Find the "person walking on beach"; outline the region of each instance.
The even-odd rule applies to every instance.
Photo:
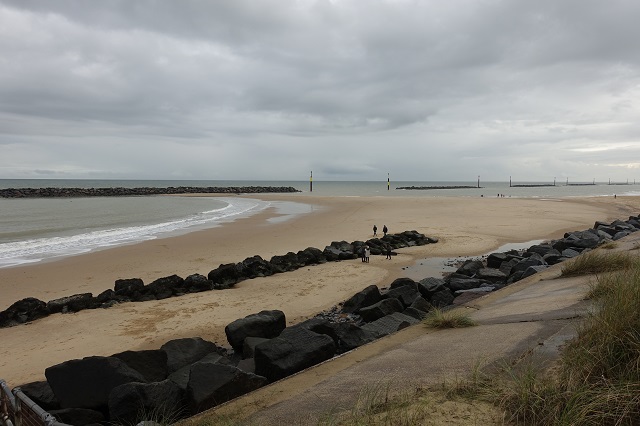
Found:
[[[377,236],[377,227],[374,223],[373,228],[373,235],[374,237]]]
[[[391,259],[391,254],[392,250],[390,244],[387,244],[386,249],[386,259]]]
[[[365,261],[367,263],[369,263],[370,252],[370,248],[367,246],[366,245],[364,249]]]
[[[383,232],[384,236],[386,236],[388,231],[388,229],[386,225],[384,225],[383,228]]]
[[[366,251],[364,246],[360,249],[361,261],[364,262],[366,261]]]

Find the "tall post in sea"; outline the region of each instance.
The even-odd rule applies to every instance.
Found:
[[[478,174],[477,187],[478,188],[480,188],[480,177]]]
[[[512,178],[510,175],[509,186],[510,187],[512,187]]]
[[[312,192],[313,188],[313,177],[312,172],[311,170],[310,179],[310,192]]]
[[[553,186],[556,186],[556,177],[554,177],[554,182]]]
[[[390,175],[388,172],[388,180],[387,184],[388,188],[388,192],[390,189]]]

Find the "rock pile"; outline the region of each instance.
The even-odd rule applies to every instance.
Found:
[[[45,302],[32,297],[26,298],[16,302],[4,311],[0,311],[0,327],[14,326],[35,320],[54,313],[66,313],[77,312],[85,309],[108,308],[118,303],[157,300],[180,296],[185,294],[213,290],[227,289],[244,280],[291,271],[307,266],[342,260],[357,258],[359,252],[366,243],[370,246],[372,255],[380,255],[388,244],[393,250],[419,245],[434,243],[438,241],[415,231],[406,231],[398,234],[389,234],[381,238],[374,238],[365,242],[357,241],[350,243],[345,241],[333,242],[322,250],[312,247],[297,252],[274,256],[268,262],[257,255],[248,258],[238,263],[223,264],[209,272],[207,277],[200,274],[193,274],[185,278],[175,275],[160,278],[146,285],[138,278],[116,280],[113,289],[108,289],[95,296],[90,293],[77,294]]]
[[[292,187],[275,187],[257,186],[235,187],[182,187],[143,187],[133,188],[117,187],[95,188],[57,188],[53,187],[43,188],[14,188],[0,189],[0,198],[47,198],[70,197],[107,197],[130,196],[141,196],[179,194],[202,194],[206,193],[239,194],[268,193],[285,193],[302,192]]]

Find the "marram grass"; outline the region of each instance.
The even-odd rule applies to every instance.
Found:
[[[562,266],[562,276],[566,277],[599,274],[638,267],[640,264],[640,258],[626,252],[616,252],[612,253],[595,250],[583,254],[571,260],[565,262]]]
[[[441,329],[454,328],[461,328],[475,326],[476,324],[469,316],[469,315],[458,310],[453,310],[443,311],[436,308],[431,311],[423,321],[424,325],[429,328]]]

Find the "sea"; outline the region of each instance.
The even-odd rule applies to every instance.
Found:
[[[215,186],[222,187],[263,186],[290,186],[299,190],[297,202],[269,201],[239,196],[205,197],[142,196],[122,197],[51,198],[10,199],[0,198],[0,268],[13,267],[152,239],[182,234],[216,226],[272,208],[276,208],[278,215],[272,221],[285,221],[295,216],[311,212],[313,207],[308,201],[308,196],[353,197],[499,197],[538,198],[599,197],[619,195],[640,196],[640,184],[587,183],[579,185],[569,185],[513,187],[507,182],[403,182],[377,181],[226,181],[162,180],[82,180],[30,179],[26,180],[0,179],[0,188],[29,188],[68,187],[91,188],[122,187],[128,188],[143,187]],[[405,187],[469,186],[469,188],[447,189],[398,189]],[[550,184],[547,182],[526,182],[525,185]]]

